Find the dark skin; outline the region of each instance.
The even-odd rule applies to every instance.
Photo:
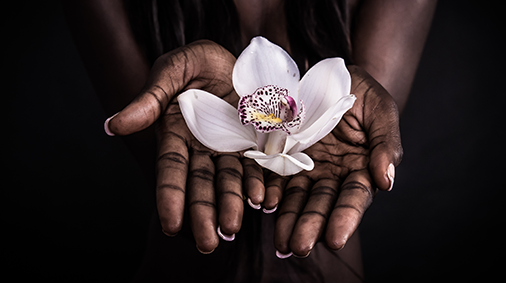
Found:
[[[305,152],[315,160],[315,169],[288,178],[271,175],[262,184],[263,176],[259,167],[250,159],[242,159],[240,153],[223,155],[203,147],[189,132],[179,112],[175,97],[183,90],[191,88],[203,89],[221,97],[236,107],[237,97],[231,85],[231,72],[235,58],[218,45],[207,41],[198,42],[164,55],[155,64],[150,71],[146,59],[134,40],[121,1],[67,1],[66,8],[69,24],[92,81],[103,102],[106,111],[112,114],[124,108],[109,124],[111,131],[119,136],[137,133],[125,140],[149,176],[153,176],[151,158],[154,147],[155,128],[149,126],[158,121],[156,129],[158,139],[157,204],[163,231],[169,235],[176,234],[182,227],[184,204],[190,206],[190,220],[198,249],[205,253],[213,251],[219,243],[216,229],[219,224],[224,234],[232,235],[240,230],[244,203],[241,197],[244,191],[254,204],[260,204],[269,210],[276,207],[283,197],[274,237],[275,245],[280,252],[306,256],[325,232],[324,238],[331,249],[341,249],[358,226],[364,212],[371,203],[376,189],[389,190],[393,184],[391,167],[399,164],[402,154],[398,124],[398,109],[402,110],[409,91],[435,6],[435,1],[422,1],[414,5],[411,1],[363,1],[356,12],[355,27],[352,37],[354,59],[359,66],[348,66],[352,79],[352,91],[358,99],[333,132]],[[244,38],[251,38],[249,32],[263,34],[272,23],[266,20],[254,30],[248,22],[240,22]],[[285,35],[282,30],[267,38],[290,51]],[[214,188],[212,180],[217,180]]]

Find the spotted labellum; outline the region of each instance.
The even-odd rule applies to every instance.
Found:
[[[297,112],[297,107],[293,98],[288,95],[288,90],[271,85],[258,88],[253,94],[243,96],[240,101],[239,106],[239,115],[241,123],[244,125],[252,124],[258,132],[264,133],[279,130],[283,130],[290,135],[290,129],[300,125],[304,117],[304,109],[302,108],[300,112]]]
[[[312,159],[302,151],[306,149],[327,135],[339,122],[345,112],[353,106],[356,97],[350,93],[351,79],[343,60],[339,58],[330,58],[321,61],[311,68],[301,80],[296,63],[283,49],[262,37],[255,37],[238,58],[233,70],[233,86],[240,97],[238,109],[212,94],[201,90],[191,89],[181,94],[178,98],[183,116],[192,134],[203,144],[209,148],[219,152],[234,152],[246,150],[244,156],[253,159],[262,166],[282,176],[292,175],[304,170],[312,170],[314,166]]]

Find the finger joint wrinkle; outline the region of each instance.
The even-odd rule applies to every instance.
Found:
[[[335,197],[337,196],[337,191],[336,189],[329,186],[321,186],[314,188],[311,192],[311,196],[324,195],[328,195],[334,198]]]
[[[243,169],[247,169],[246,168],[254,170],[257,173],[262,174],[262,169],[256,164],[245,164],[247,165],[243,165]]]
[[[371,142],[369,143],[374,145],[370,147],[369,150],[371,152],[377,147],[380,145],[387,143],[383,140],[376,143],[374,143],[374,139],[381,138],[378,136],[376,137],[375,137],[370,141]]]
[[[372,197],[371,191],[365,185],[361,183],[356,181],[352,181],[345,184],[341,187],[341,191],[352,190],[360,190],[365,193],[371,197]]]
[[[233,168],[221,168],[219,169],[218,170],[218,175],[222,178],[224,174],[231,176],[240,180],[242,180],[242,175],[237,169]]]
[[[163,111],[164,109],[163,105],[161,101],[155,93],[151,91],[147,91],[147,93],[153,96],[157,102],[159,108],[160,114],[160,115],[165,111]]]
[[[199,150],[193,149],[192,151],[192,155],[210,156],[211,156],[211,152],[207,150]]]
[[[206,207],[210,207],[215,209],[216,207],[214,203],[208,201],[200,200],[196,200],[189,203],[189,207],[191,207],[195,205],[206,206]]]
[[[197,178],[212,182],[214,181],[214,173],[206,169],[195,169],[191,171],[190,172],[190,178]]]
[[[304,195],[304,197],[307,193],[307,190],[300,186],[294,186],[287,188],[284,192],[284,196],[286,197],[290,195],[300,193]]]
[[[317,215],[321,216],[325,219],[327,219],[327,215],[324,214],[318,211],[304,211],[301,215],[301,216],[306,215]]]
[[[186,157],[179,153],[175,152],[169,152],[162,154],[158,159],[158,163],[159,163],[163,161],[170,161],[186,165],[188,164],[188,159],[187,161]]]
[[[161,87],[160,86],[155,84],[154,87],[155,87],[159,89],[164,93],[165,97],[167,100],[168,101],[170,101],[170,98],[166,91]]]
[[[158,185],[157,188],[158,191],[163,190],[174,190],[182,192],[184,194],[186,193],[184,189],[179,186],[174,185],[170,184],[160,184],[162,185]]]
[[[182,136],[172,131],[168,131],[164,133],[164,137],[165,139],[169,139],[169,137],[177,138],[178,139],[182,141],[182,142],[186,144],[186,139]]]
[[[260,176],[251,175],[247,175],[246,179],[255,179],[261,182],[262,184],[263,182],[263,178],[259,177]]]
[[[339,204],[334,207],[334,210],[339,208],[343,208],[352,209],[359,213],[361,215],[364,213],[361,210],[356,207],[352,205],[346,204]]]
[[[238,194],[237,192],[231,191],[221,191],[220,194],[220,196],[222,196],[226,194],[231,194],[229,195],[237,196],[242,202],[243,198],[242,195]]]

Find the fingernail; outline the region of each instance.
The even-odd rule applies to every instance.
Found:
[[[311,249],[307,254],[303,256],[299,256],[295,254],[293,254],[294,257],[299,258],[304,258],[308,257],[311,252]]]
[[[109,128],[109,124],[110,120],[114,118],[115,116],[119,114],[119,112],[115,114],[107,119],[104,123],[104,129],[107,135],[111,136],[115,136],[115,134],[111,132]]]
[[[211,254],[214,250],[214,249],[208,252],[205,252],[201,250],[198,246],[197,244],[196,246],[197,249],[200,253],[205,254]]]
[[[247,201],[250,206],[251,207],[256,210],[258,210],[262,207],[261,206],[260,204],[256,205],[252,203],[250,198],[248,198]]]
[[[173,237],[177,235],[179,233],[171,234],[167,232],[162,229],[162,231],[166,236]]]
[[[278,206],[276,205],[275,207],[269,210],[269,209],[264,208],[262,209],[264,213],[269,214],[270,214],[276,211]]]
[[[217,233],[223,240],[228,241],[233,241],[235,238],[235,234],[230,235],[226,235],[223,233],[222,232],[220,226],[218,226],[217,231]]]
[[[392,164],[390,164],[387,170],[387,175],[390,181],[390,186],[388,190],[389,191],[391,191],[393,187],[394,183],[395,171],[395,166]]]
[[[290,255],[291,257],[293,253],[291,252],[287,254],[284,254],[280,252],[277,249],[276,252],[276,256],[281,259],[285,259],[290,257]]]

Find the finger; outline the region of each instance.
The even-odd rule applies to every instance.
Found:
[[[391,190],[394,184],[395,168],[401,161],[403,152],[400,135],[398,110],[395,102],[391,96],[378,83],[378,86],[370,89],[369,93],[365,98],[365,105],[376,105],[371,109],[366,107],[364,111],[365,123],[365,127],[366,131],[369,135],[370,149],[370,159],[369,168],[374,181],[377,187],[382,190]]]
[[[215,176],[214,164],[208,152],[193,152],[190,158],[190,170],[188,180],[188,200],[189,212],[191,220],[191,226],[198,250],[204,253],[210,253],[218,246],[219,240],[216,233],[217,229],[217,217],[214,184],[214,174]]]
[[[308,177],[304,175],[297,175],[289,181],[285,190],[283,200],[279,208],[274,233],[274,241],[275,247],[281,254],[289,254],[291,250],[289,243],[291,238],[293,229],[300,215],[303,210],[307,200],[308,192],[312,184],[312,183]]]
[[[357,94],[357,100],[351,112],[355,113],[355,117],[361,117],[358,121],[362,121],[365,132],[368,134],[370,154],[370,160],[369,167],[373,179],[378,188],[382,190],[391,190],[393,185],[395,168],[401,161],[403,152],[401,142],[399,127],[399,116],[397,106],[394,100],[386,90],[364,70],[355,66],[348,66],[352,80],[351,92]]]
[[[183,138],[179,135],[170,131],[168,131],[160,134],[159,145],[159,155],[157,163],[157,182],[156,193],[157,207],[159,214],[161,225],[164,232],[169,235],[174,235],[178,233],[182,227],[184,211],[186,187],[186,181],[188,170],[188,151],[187,146]]]
[[[326,244],[332,249],[342,249],[346,243],[356,230],[361,220],[363,215],[372,202],[375,192],[372,188],[370,176],[368,170],[359,170],[351,173],[342,184],[338,198],[328,221],[326,233]]]
[[[159,57],[155,62],[147,82],[144,88],[134,101],[125,107],[122,111],[107,119],[104,126],[106,131],[109,135],[126,135],[134,133],[144,129],[148,127],[156,121],[165,110],[170,101],[190,82],[198,71],[197,67],[194,63],[196,54],[188,51],[192,48],[182,47]]]
[[[281,176],[275,173],[270,173],[267,179],[265,189],[265,198],[263,204],[264,209],[262,210],[266,213],[272,213],[277,209],[278,205],[282,198],[284,188],[287,183],[289,179],[288,177]]]
[[[395,175],[395,168],[401,161],[403,152],[400,135],[398,118],[395,105],[389,107],[385,106],[386,110],[382,110],[381,113],[374,114],[375,118],[372,118],[372,121],[368,130],[370,142],[370,157],[369,168],[374,181],[379,189],[389,191],[393,188]]]
[[[233,240],[235,233],[239,232],[241,227],[244,208],[243,206],[242,185],[242,180],[243,172],[241,163],[238,158],[238,156],[228,155],[229,154],[219,156],[216,161],[216,185],[218,201],[219,215],[220,232],[222,232],[223,239],[228,241]]]
[[[264,200],[265,192],[263,173],[262,168],[253,159],[247,158],[243,158],[242,163],[244,174],[244,190],[248,198],[248,202],[252,208],[257,209],[261,209],[261,204]]]
[[[327,221],[337,198],[338,192],[338,182],[334,179],[321,179],[315,184],[311,190],[309,198],[307,203],[294,228],[290,242],[291,249],[295,255],[307,257],[323,233],[327,223]]]

